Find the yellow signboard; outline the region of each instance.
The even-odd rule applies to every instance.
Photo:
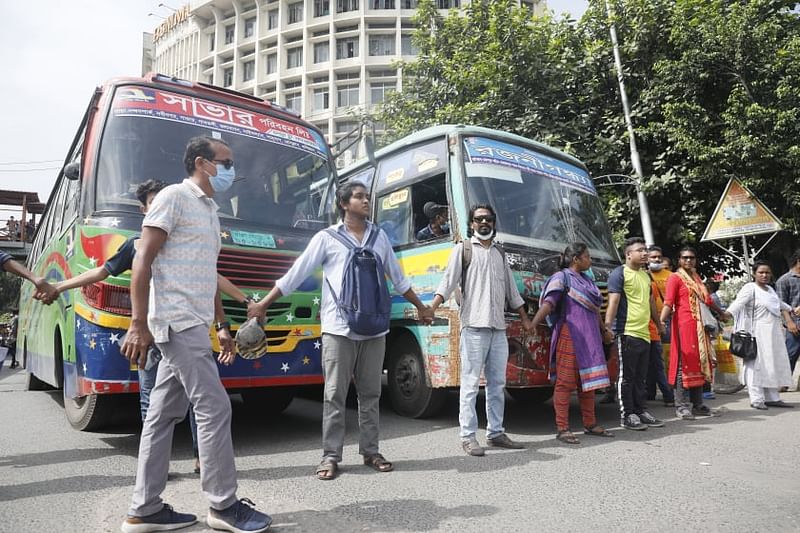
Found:
[[[779,219],[744,186],[737,179],[731,179],[727,185],[701,240],[706,241],[727,239],[759,234],[776,232],[782,230],[782,224]]]

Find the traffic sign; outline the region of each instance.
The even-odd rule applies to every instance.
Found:
[[[705,231],[701,241],[722,240],[766,233],[773,233],[782,230],[782,222],[749,190],[736,179],[731,179],[727,185]]]

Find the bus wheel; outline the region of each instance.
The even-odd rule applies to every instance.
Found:
[[[283,412],[291,403],[295,395],[295,391],[289,388],[277,387],[273,388],[254,388],[242,390],[241,394],[246,407],[253,412],[257,412],[263,415],[274,416]]]
[[[544,403],[552,397],[553,393],[553,387],[534,387],[532,388],[508,388],[506,389],[511,396],[516,402],[524,404],[537,404]]]
[[[116,398],[110,395],[106,395],[90,394],[82,397],[72,398],[65,393],[63,398],[65,411],[68,420],[72,427],[81,431],[92,431],[100,428],[106,425],[110,419],[113,411]]]
[[[393,409],[400,415],[413,418],[423,418],[433,416],[439,412],[442,407],[447,391],[430,387],[427,383],[425,365],[416,341],[406,337],[397,339],[393,344],[388,355],[388,385],[390,401]]]

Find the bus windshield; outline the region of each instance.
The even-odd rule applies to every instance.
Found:
[[[558,252],[572,242],[585,242],[593,257],[616,261],[616,254],[601,204],[586,170],[531,149],[484,137],[464,137],[464,162],[469,204],[487,203],[493,206],[497,214],[497,231],[501,240]]]
[[[123,87],[116,91],[110,115],[102,136],[95,192],[95,211],[140,212],[135,193],[138,184],[149,179],[158,179],[169,184],[179,182],[188,175],[183,160],[185,147],[191,136],[206,136],[220,138],[230,145],[234,155],[236,178],[231,189],[215,195],[222,224],[228,226],[263,226],[311,229],[324,224],[320,216],[321,193],[325,190],[317,184],[326,182],[331,173],[325,140],[316,131],[286,120],[215,102],[149,88]]]

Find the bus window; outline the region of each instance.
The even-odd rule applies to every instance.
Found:
[[[412,185],[413,232],[416,242],[421,240],[416,238],[418,232],[428,226],[430,222],[429,218],[424,212],[424,207],[427,203],[432,202],[438,205],[448,206],[446,187],[446,177],[444,172],[435,176],[423,180]],[[423,239],[428,242],[434,239]],[[437,238],[444,238],[449,234]]]
[[[382,191],[388,188],[394,188],[404,183],[425,175],[444,173],[448,162],[447,142],[443,139],[405,149],[397,155],[388,157],[380,163],[378,175],[378,189]]]
[[[403,188],[377,198],[377,208],[376,223],[387,235],[393,247],[400,246],[414,242],[411,203],[410,188]]]

